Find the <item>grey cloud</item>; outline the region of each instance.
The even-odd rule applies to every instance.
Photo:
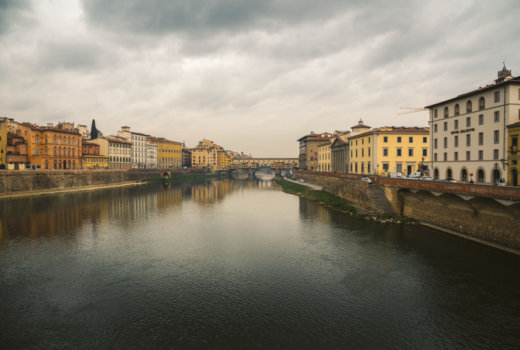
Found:
[[[28,0],[0,0],[0,34],[4,34],[5,32],[9,31],[10,27],[15,23],[19,16],[21,16],[24,10],[28,10],[30,7]]]
[[[335,15],[343,10],[351,8],[357,3],[362,7],[363,1],[326,0],[320,1],[311,0],[289,1],[265,0],[154,0],[145,1],[135,0],[116,0],[108,2],[103,0],[84,0],[83,4],[87,19],[93,23],[112,30],[128,30],[138,34],[161,34],[176,33],[203,34],[208,35],[217,32],[232,32],[236,30],[247,30],[260,27],[276,29],[287,24],[314,20]]]

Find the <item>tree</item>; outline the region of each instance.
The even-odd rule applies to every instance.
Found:
[[[98,137],[98,131],[95,124],[95,120],[93,118],[92,122],[91,131],[91,139],[97,139]]]

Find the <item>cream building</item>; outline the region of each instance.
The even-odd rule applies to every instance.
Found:
[[[151,169],[157,168],[158,166],[158,146],[155,144],[148,142],[147,143],[147,159],[146,168]]]
[[[201,167],[217,169],[218,165],[218,151],[222,148],[211,141],[206,139],[202,139],[196,147],[192,149],[191,155],[191,159],[192,167]]]
[[[494,183],[503,178],[507,179],[506,163],[507,155],[507,131],[506,126],[520,119],[520,77],[512,77],[511,72],[504,66],[494,83],[443,101],[427,106],[429,111],[431,147],[433,155],[430,162],[434,177],[438,179],[453,178],[458,181],[465,182],[472,180],[478,183]]]
[[[144,134],[140,133],[132,132],[130,127],[124,125],[121,130],[116,135],[132,143],[132,147],[131,158],[132,156],[131,164],[131,168],[138,168],[142,169],[146,168],[147,162],[147,139],[149,135]]]
[[[127,169],[132,167],[132,143],[121,137],[115,136],[110,136],[106,138],[108,143],[109,169]]]

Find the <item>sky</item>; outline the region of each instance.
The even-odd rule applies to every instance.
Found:
[[[228,149],[260,157],[297,157],[298,138],[309,133],[349,129],[361,119],[369,126],[427,126],[428,112],[399,115],[402,107],[422,107],[486,85],[494,80],[504,61],[515,76],[520,74],[520,3],[516,0],[475,1],[345,0],[33,0],[0,0],[0,116],[41,124],[70,121],[90,127],[92,119],[105,135],[114,134],[125,124],[135,131],[185,142],[187,147],[192,147],[205,137]]]

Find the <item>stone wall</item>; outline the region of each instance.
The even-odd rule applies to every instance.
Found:
[[[47,192],[78,189],[88,187],[120,184],[125,183],[134,182],[138,183],[144,180],[161,178],[164,173],[167,172],[169,177],[178,176],[187,172],[180,170],[175,172],[169,171],[162,171],[158,169],[150,169],[148,170],[82,170],[44,171],[4,171],[0,172],[0,195],[6,195],[35,192]]]
[[[335,194],[349,201],[359,207],[381,213],[392,213],[409,217],[442,230],[484,243],[520,253],[520,201],[515,198],[520,198],[520,189],[492,186],[452,184],[424,181],[405,180],[375,177],[370,185],[361,181],[358,177],[348,177],[332,174],[296,171],[296,176],[308,182],[322,185],[324,190]],[[463,188],[470,185],[471,189]]]

